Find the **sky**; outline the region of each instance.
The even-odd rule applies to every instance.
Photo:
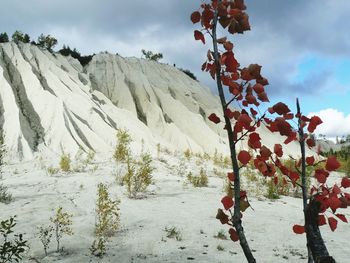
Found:
[[[243,35],[236,35],[231,39],[235,46],[234,51],[237,59],[243,67],[252,63],[262,64],[262,75],[268,79],[270,84],[266,89],[272,103],[282,101],[289,105],[291,109],[295,109],[295,98],[300,98],[303,113],[307,115],[320,114],[324,123],[318,127],[317,133],[332,137],[350,134],[350,23],[349,18],[350,0],[246,0],[247,12],[250,18],[251,30]],[[198,29],[198,25],[193,25],[189,18],[191,13],[197,10],[202,0],[134,0],[130,1],[114,0],[1,0],[0,31],[5,31],[11,34],[17,29],[27,33],[35,39],[41,33],[54,35],[58,40],[58,49],[64,44],[77,48],[83,55],[106,51],[124,56],[141,57],[141,48],[162,53],[164,57],[162,61],[194,72],[199,80],[216,92],[215,83],[206,73],[201,72],[200,68],[211,45],[205,46],[193,39],[193,30]]]

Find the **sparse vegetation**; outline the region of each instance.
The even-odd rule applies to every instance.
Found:
[[[4,43],[9,42],[9,38],[7,33],[5,32],[1,33],[0,34],[0,43]]]
[[[181,241],[182,239],[182,235],[180,231],[180,230],[175,227],[165,227],[166,237],[169,238],[176,239],[177,241]]]
[[[11,195],[8,191],[8,187],[4,185],[0,182],[0,203],[2,203],[9,204],[12,200],[12,193]],[[0,130],[0,181],[2,178],[2,168],[4,164],[4,159],[6,152],[5,146],[4,143],[4,136],[2,130]]]
[[[208,185],[208,177],[204,169],[202,168],[201,168],[199,176],[193,176],[191,172],[187,175],[187,180],[195,187],[207,187]]]
[[[147,51],[143,49],[141,51],[143,56],[145,56],[145,58],[149,60],[158,61],[163,58],[163,54],[161,53],[154,53],[151,51]]]
[[[129,146],[132,140],[127,130],[119,129],[118,128],[117,135],[117,143],[113,158],[117,161],[119,161],[123,162],[127,161],[130,154],[130,150]]]
[[[69,154],[65,154],[63,153],[60,158],[60,162],[59,165],[61,170],[65,172],[69,172],[71,169],[71,161],[70,156]]]
[[[102,258],[106,253],[106,241],[104,237],[98,237],[98,238],[94,240],[92,246],[91,244],[90,250],[91,254],[97,257]]]
[[[52,48],[57,45],[57,39],[50,35],[48,35],[40,34],[40,35],[37,40],[37,45],[48,50],[48,51],[52,52]]]
[[[96,238],[90,248],[91,253],[95,256],[102,258],[106,253],[106,244],[109,237],[114,235],[118,229],[120,221],[119,214],[119,210],[118,206],[120,202],[119,200],[112,200],[109,195],[107,187],[105,184],[100,183],[97,190],[96,213],[96,217],[95,232]]]
[[[184,69],[180,68],[178,69],[187,75],[187,76],[196,81],[198,81],[196,75],[195,77],[194,73],[187,69]]]
[[[12,194],[8,192],[8,187],[2,184],[0,184],[0,203],[9,204],[11,201],[12,203],[13,197],[12,199]]]
[[[58,173],[60,169],[58,168],[56,168],[51,166],[47,168],[47,172],[51,175],[57,174]]]
[[[53,230],[54,230],[52,226],[40,226],[39,229],[38,236],[40,240],[41,244],[42,243],[45,254],[47,257],[48,253],[47,252],[50,245],[51,240],[53,232]]]
[[[109,195],[108,189],[106,185],[102,183],[100,183],[97,190],[96,213],[96,217],[95,232],[96,236],[109,237],[114,235],[118,229],[120,220],[119,215],[119,210],[118,206],[120,202],[119,200],[112,200]]]
[[[128,193],[130,198],[136,198],[138,194],[146,191],[147,187],[151,184],[152,180],[152,172],[154,171],[154,167],[152,165],[152,158],[150,154],[146,153],[141,155],[141,161],[134,161],[129,157],[127,161],[127,170],[125,176],[123,177],[123,181],[127,188]]]
[[[56,214],[52,218],[51,216],[50,221],[54,224],[54,228],[55,238],[57,243],[57,247],[56,251],[60,253],[60,243],[63,236],[64,235],[73,235],[73,231],[71,227],[72,225],[72,215],[67,213],[68,212],[64,212],[62,207],[60,207],[56,210]]]
[[[24,253],[28,247],[27,240],[23,240],[23,234],[15,234],[14,229],[16,225],[16,216],[0,222],[0,233],[1,237],[0,250],[0,263],[4,263],[19,262],[22,258]]]
[[[224,251],[225,250],[223,246],[219,245],[217,247],[218,252],[219,251]]]
[[[191,158],[191,154],[192,156],[190,149],[187,148],[184,152],[184,155],[187,160],[190,160]]]
[[[228,239],[226,235],[226,232],[225,231],[221,229],[215,236],[214,234],[214,238],[215,238],[223,240],[227,240]]]

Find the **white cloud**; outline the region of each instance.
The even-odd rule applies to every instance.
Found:
[[[328,137],[333,137],[345,135],[350,134],[350,114],[346,115],[344,113],[332,108],[328,108],[320,111],[316,113],[310,113],[308,116],[310,117],[314,115],[318,116],[322,119],[323,123],[317,127],[316,131],[316,134],[323,134],[327,136]]]

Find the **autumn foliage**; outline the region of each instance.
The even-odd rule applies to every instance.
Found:
[[[201,4],[200,9],[192,13],[190,18],[193,23],[200,25],[200,29],[194,31],[194,39],[204,44],[211,40],[214,48],[208,50],[206,59],[202,66],[202,70],[208,72],[217,83],[223,111],[221,117],[213,113],[207,118],[215,124],[221,125],[227,130],[233,165],[233,172],[228,173],[228,178],[234,190],[234,196],[225,196],[221,200],[224,209],[219,209],[216,217],[223,224],[230,225],[229,232],[232,241],[239,241],[249,262],[255,262],[245,238],[241,222],[244,212],[249,206],[247,193],[240,189],[239,170],[251,162],[262,176],[273,178],[274,184],[278,183],[277,171],[281,172],[285,183],[290,182],[296,187],[301,187],[303,191],[304,211],[317,204],[318,220],[318,226],[328,224],[332,231],[336,229],[339,220],[347,223],[346,216],[339,211],[350,206],[350,195],[344,190],[350,187],[350,178],[343,178],[339,183],[327,184],[330,173],[338,169],[340,164],[335,157],[331,156],[326,159],[314,153],[306,157],[306,148],[310,149],[309,153],[314,152],[316,143],[309,134],[314,132],[318,125],[322,124],[322,120],[317,116],[308,117],[302,114],[299,108],[299,102],[297,102],[298,112],[293,113],[285,103],[279,102],[271,106],[265,111],[261,113],[259,106],[263,103],[269,103],[266,87],[269,83],[267,79],[261,75],[261,65],[253,64],[243,68],[237,60],[233,51],[234,45],[226,36],[218,37],[217,32],[218,24],[230,34],[243,33],[250,29],[249,20],[243,0],[211,0]],[[272,133],[277,133],[285,138],[283,144],[299,143],[301,151],[301,159],[294,159],[294,167],[288,167],[284,165],[283,158],[286,157],[283,151],[283,145],[276,143],[272,149],[263,144],[258,129],[263,125]],[[308,167],[312,169],[314,178],[312,186],[307,186],[305,179],[305,171]],[[295,225],[291,228],[297,234],[302,234],[311,230],[302,225]],[[251,151],[237,149],[237,143],[244,140]],[[315,262],[317,258],[317,253],[312,251]],[[297,123],[297,127],[293,127],[293,123]],[[234,103],[236,107],[229,107]]]

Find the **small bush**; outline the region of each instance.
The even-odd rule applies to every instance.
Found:
[[[38,237],[39,237],[41,243],[42,243],[46,257],[48,255],[47,251],[49,247],[51,241],[52,235],[53,230],[54,230],[52,226],[40,226],[39,229]]]
[[[268,181],[268,185],[266,197],[269,199],[279,199],[280,197],[279,192],[278,194],[278,189],[277,184],[276,186],[273,180],[273,178],[272,178]]]
[[[171,228],[165,227],[165,232],[167,233],[166,236],[168,238],[173,238],[177,240],[177,241],[181,241],[182,239],[182,235],[180,231],[181,230],[179,230],[175,227],[169,227]]]
[[[28,249],[27,240],[23,240],[23,234],[14,234],[12,239],[11,236],[14,232],[14,228],[16,225],[16,220],[15,216],[8,219],[0,222],[0,235],[2,236],[0,246],[0,263],[15,262],[19,262],[22,258],[23,253]]]
[[[214,239],[215,238],[223,240],[227,240],[228,239],[224,230],[219,230],[221,231],[218,231],[217,235],[214,235]]]
[[[47,168],[47,172],[51,175],[57,174],[58,173],[60,169],[58,168],[56,168],[51,166]]]
[[[218,251],[224,251],[224,247],[220,245],[218,245],[217,248]]]
[[[8,192],[8,187],[4,186],[6,185],[0,184],[0,203],[8,204],[13,200],[12,196],[13,195]]]
[[[147,187],[152,183],[152,172],[154,171],[154,167],[152,167],[152,157],[148,154],[141,154],[141,161],[136,162],[128,158],[127,163],[127,171],[123,179],[123,181],[127,187],[127,190],[130,198],[137,198],[138,193],[142,193],[146,191]]]
[[[127,161],[129,154],[130,151],[129,146],[132,140],[130,135],[129,134],[126,130],[119,129],[117,132],[117,143],[113,158],[117,161],[119,161],[123,162]]]
[[[65,172],[69,172],[71,168],[71,160],[69,155],[67,154],[62,154],[61,156],[59,166],[60,164],[60,169]]]
[[[101,237],[99,237],[96,241],[96,239],[94,240],[92,246],[91,244],[90,250],[91,254],[97,257],[102,258],[106,253],[106,242],[105,238]]]
[[[187,160],[190,160],[191,158],[191,151],[188,149],[187,148],[184,152],[184,155]]]
[[[108,190],[106,185],[102,183],[98,185],[97,195],[96,208],[96,217],[95,232],[96,236],[101,237],[109,237],[114,235],[118,229],[120,220],[119,215],[119,210],[118,206],[120,202],[119,200],[112,200],[109,195]]]
[[[199,176],[193,176],[191,172],[187,175],[187,178],[190,183],[195,187],[207,187],[208,185],[208,177],[206,173],[203,168],[201,168]]]
[[[56,212],[55,216],[50,218],[50,221],[54,224],[54,228],[55,236],[57,244],[57,248],[56,251],[59,252],[60,250],[60,243],[63,236],[64,235],[73,235],[73,231],[71,227],[72,223],[71,219],[73,215],[66,213],[68,212],[63,212],[63,208],[59,207],[56,211]]]

